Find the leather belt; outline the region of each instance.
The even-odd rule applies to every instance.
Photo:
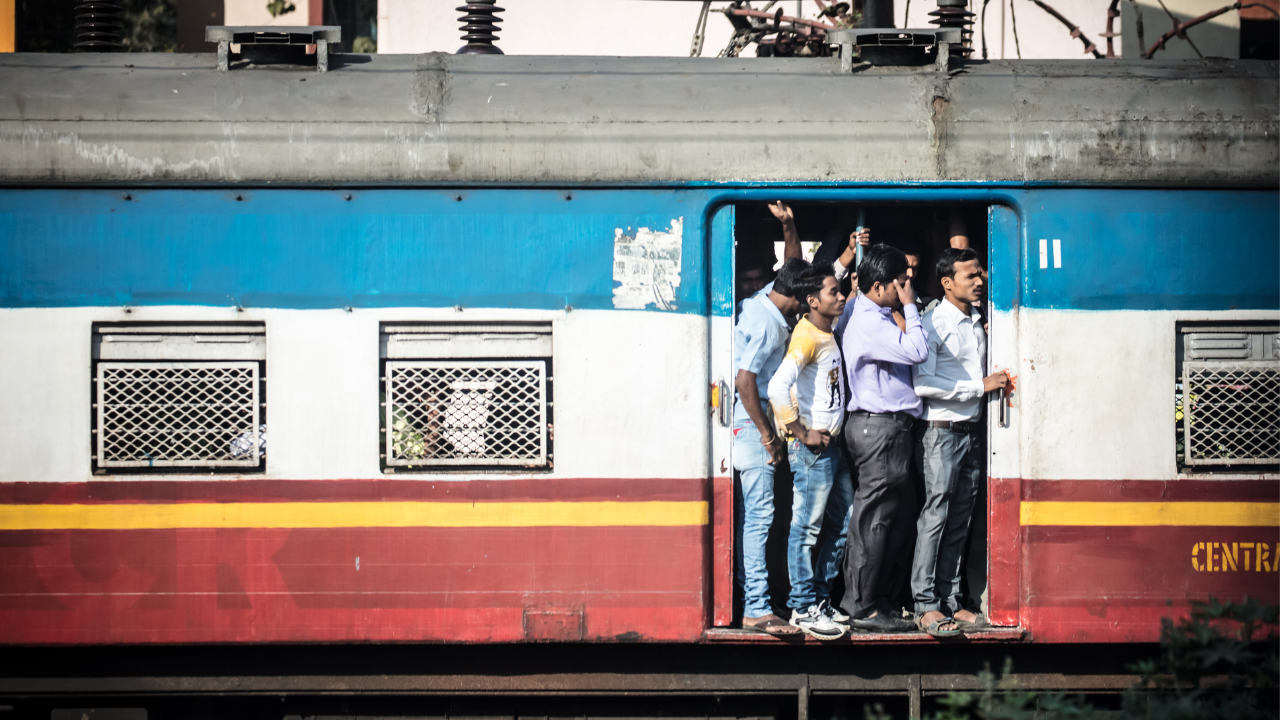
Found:
[[[914,420],[913,416],[904,411],[898,411],[890,413],[875,413],[864,411],[851,411],[850,415],[869,417],[886,418],[909,422]]]
[[[970,434],[977,432],[980,428],[979,422],[973,421],[931,421],[928,421],[928,427],[933,428],[944,429],[959,433]]]

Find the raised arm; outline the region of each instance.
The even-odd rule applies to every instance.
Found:
[[[770,211],[782,224],[784,239],[784,250],[783,261],[803,257],[794,218],[794,213],[790,206],[779,200],[768,205]]]
[[[851,233],[849,241],[841,255],[834,262],[836,280],[842,280],[851,271],[856,271],[855,263],[857,255],[856,250],[858,246],[870,247],[870,228],[862,228],[861,232]]]
[[[900,331],[896,325],[890,322],[875,321],[862,323],[860,328],[864,335],[858,341],[862,343],[862,354],[873,360],[912,365],[917,365],[928,359],[928,339],[921,322],[918,309],[914,302],[915,297],[909,279],[906,283],[898,285],[898,291],[904,305],[903,312],[906,324],[905,332]]]

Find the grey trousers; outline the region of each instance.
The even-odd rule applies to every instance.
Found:
[[[845,439],[857,471],[857,480],[847,533],[844,564],[845,594],[840,606],[855,619],[864,619],[878,611],[891,611],[889,597],[895,588],[890,587],[888,565],[893,560],[893,527],[905,494],[909,493],[911,452],[911,420],[850,414],[845,424]]]
[[[941,611],[949,615],[964,608],[960,584],[961,567],[981,476],[981,444],[978,436],[936,428],[927,428],[923,438],[923,461],[925,502],[917,523],[917,533],[911,583],[916,612]]]

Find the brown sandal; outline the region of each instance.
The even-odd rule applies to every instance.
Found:
[[[799,629],[794,627],[789,623],[776,616],[755,624],[748,624],[744,618],[742,625],[742,629],[761,633],[773,636],[787,636],[799,634]]]

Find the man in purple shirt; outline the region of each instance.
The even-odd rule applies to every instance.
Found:
[[[844,330],[842,343],[850,392],[844,438],[857,468],[857,485],[848,526],[844,572],[846,590],[841,606],[850,616],[853,628],[876,632],[893,632],[914,629],[914,624],[890,607],[889,598],[897,589],[888,586],[886,567],[896,554],[891,535],[895,524],[914,523],[915,518],[897,519],[903,497],[909,495],[913,420],[922,416],[923,406],[913,387],[912,368],[928,358],[927,337],[921,323],[904,252],[886,245],[872,246],[857,269],[859,293]],[[903,310],[907,332],[901,332],[893,318],[893,309]]]

